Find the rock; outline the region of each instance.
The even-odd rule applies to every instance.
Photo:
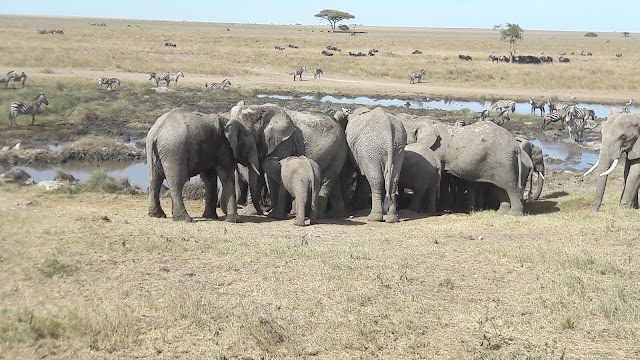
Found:
[[[30,185],[34,184],[34,182],[29,174],[25,171],[20,169],[21,170],[12,170],[6,173],[0,174],[0,180],[6,183],[15,183],[21,185]]]
[[[20,150],[21,148],[21,143],[17,143],[13,148],[13,150]]]
[[[47,191],[51,191],[56,190],[60,188],[66,184],[66,182],[64,181],[42,181],[37,183],[37,185]]]
[[[9,151],[10,149],[10,147],[9,146],[5,146],[3,147],[2,147],[1,151]]]
[[[165,93],[170,92],[175,90],[165,87],[155,87],[151,89],[158,93]]]
[[[70,174],[65,173],[59,170],[53,180],[56,181],[60,181],[64,182],[65,181],[74,184],[80,181],[72,175]]]

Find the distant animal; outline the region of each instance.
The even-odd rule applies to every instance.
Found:
[[[170,42],[165,42],[165,47],[176,47],[176,43]]]
[[[98,78],[97,83],[98,81],[97,88],[99,90],[102,85],[106,85],[107,91],[109,91],[113,90],[112,88],[113,84],[116,84],[120,85],[120,80],[116,78]]]
[[[223,81],[219,83],[215,83],[205,84],[205,88],[206,88],[210,90],[226,90],[224,89],[228,86],[231,86],[231,83],[228,79],[224,79]]]
[[[22,88],[24,88],[24,84],[26,80],[27,76],[24,72],[18,73],[12,70],[8,72],[4,75],[0,77],[0,83],[5,83],[5,88],[8,88],[10,84],[12,86],[11,87],[15,89],[14,82],[16,81],[20,81],[22,85]]]
[[[417,79],[418,84],[419,83],[420,83],[422,78],[425,74],[425,69],[421,69],[421,70],[417,72],[411,73],[409,77],[410,81],[410,84],[415,84]]]
[[[298,46],[293,44],[289,44],[288,46],[289,48],[298,49]]]
[[[560,102],[552,102],[551,100],[548,100],[547,99],[546,104],[549,108],[549,113],[572,106],[572,104]]]
[[[565,125],[565,123],[573,116],[573,112],[574,106],[569,106],[564,108],[558,109],[557,111],[551,112],[543,117],[542,130],[551,123],[554,122],[561,121],[563,129]]]
[[[462,127],[467,125],[465,121],[466,120],[457,120],[454,124],[454,126],[458,127]]]
[[[335,46],[329,45],[326,48],[326,50],[333,51],[341,51],[341,49]]]
[[[541,116],[544,116],[545,111],[545,107],[546,103],[544,100],[539,101],[535,101],[533,97],[530,97],[529,102],[531,105],[531,113],[534,114],[535,114],[535,110],[538,109],[540,110]]]
[[[319,68],[314,68],[312,71],[315,80],[316,79],[320,79],[322,74],[323,74],[323,69]]]
[[[156,83],[156,87],[158,87],[160,81],[167,81],[167,79],[169,75],[168,73],[158,73],[152,72],[148,74],[150,76],[149,80],[154,80]]]
[[[495,63],[499,62],[499,57],[497,56],[491,55],[490,54],[488,58],[492,61],[490,62],[497,62]]]
[[[489,115],[489,110],[485,109],[478,114],[477,118],[482,121],[488,117]]]
[[[20,81],[21,83],[21,88],[25,88],[24,87],[27,77],[27,75],[23,72],[19,73],[14,73],[14,75],[10,81],[11,86],[14,87],[14,82],[16,81]]]
[[[172,80],[173,81],[177,84],[178,80],[180,77],[184,77],[184,73],[181,71],[176,72],[178,73],[172,73],[168,74],[168,77],[166,81],[167,83],[167,88]]]
[[[510,109],[512,111],[510,112],[515,112],[516,103],[514,101],[508,100],[498,100],[491,105],[489,111],[496,110],[503,112],[502,111],[506,109]]]
[[[22,102],[13,102],[10,106],[9,114],[9,118],[10,126],[13,127],[15,120],[18,115],[28,114],[32,114],[32,125],[34,125],[35,120],[35,116],[39,108],[42,104],[49,105],[48,101],[43,93],[36,97],[33,101],[24,103]]]
[[[415,49],[417,50],[415,50],[411,53],[414,55],[418,54],[422,54],[422,51]]]
[[[592,53],[589,51],[581,51],[580,55],[583,56],[592,56]]]
[[[468,55],[462,54],[461,53],[458,57],[463,60],[467,61],[471,61],[472,59],[472,57]]]
[[[302,80],[302,74],[308,69],[304,66],[301,67],[296,69],[292,72],[289,74],[294,76],[293,77],[294,81],[296,80],[296,76],[298,76],[300,81]]]
[[[618,58],[621,58],[622,57],[622,53],[615,53],[614,56]]]
[[[568,58],[566,58],[562,56],[560,56],[558,60],[559,62],[564,63],[569,63],[570,61],[570,59]]]
[[[498,58],[500,62],[504,62],[508,63],[510,62],[510,58],[506,56],[502,56],[504,55],[500,56],[498,57],[500,58]]]
[[[278,50],[285,50],[285,48],[280,46],[275,46],[275,49]]]
[[[635,101],[632,99],[625,103],[625,104],[622,111],[624,113],[630,113],[630,111],[629,107],[633,105]]]
[[[480,120],[481,121],[489,121],[493,122],[501,127],[504,123],[504,121],[510,121],[509,110],[507,109],[502,111],[501,112],[497,118],[487,117]]]
[[[330,51],[326,50],[322,50],[322,55],[327,56],[333,56],[333,53]]]

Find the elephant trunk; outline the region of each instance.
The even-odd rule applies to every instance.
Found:
[[[531,198],[530,200],[533,201],[538,200],[539,196],[540,197],[544,184],[545,180],[544,176],[542,172],[538,172],[538,184],[535,192]]]
[[[605,150],[604,154],[601,150],[600,156],[597,161],[597,169],[595,169],[595,173],[599,175],[596,187],[596,192],[592,206],[592,212],[597,212],[602,203],[603,198],[609,173],[613,170],[611,165],[616,165],[620,155],[618,152],[617,156],[613,156],[609,155],[609,152]]]
[[[260,193],[259,181],[260,173],[258,169],[258,162],[256,154],[255,159],[251,158],[250,161],[248,174],[249,190],[251,194],[251,200],[254,207],[258,215],[263,215],[262,209],[260,205],[261,194]]]

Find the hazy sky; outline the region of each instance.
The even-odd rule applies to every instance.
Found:
[[[58,15],[116,18],[157,19],[247,23],[308,24],[321,24],[325,22],[312,16],[321,9],[338,9],[353,14],[357,18],[344,22],[368,25],[475,28],[490,28],[494,25],[507,22],[518,23],[523,29],[594,31],[619,31],[640,32],[640,22],[638,18],[640,11],[640,0],[617,0],[599,1],[577,0],[535,0],[531,1],[513,0],[403,0],[391,1],[357,0],[342,1],[332,0],[317,1],[251,0],[183,0],[179,1],[161,0],[108,0],[104,1],[78,0],[2,0],[2,12],[12,14]]]

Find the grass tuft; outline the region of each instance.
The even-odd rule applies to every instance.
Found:
[[[72,276],[78,269],[77,265],[69,264],[65,263],[57,259],[48,258],[38,267],[38,271],[42,274],[47,278]]]

